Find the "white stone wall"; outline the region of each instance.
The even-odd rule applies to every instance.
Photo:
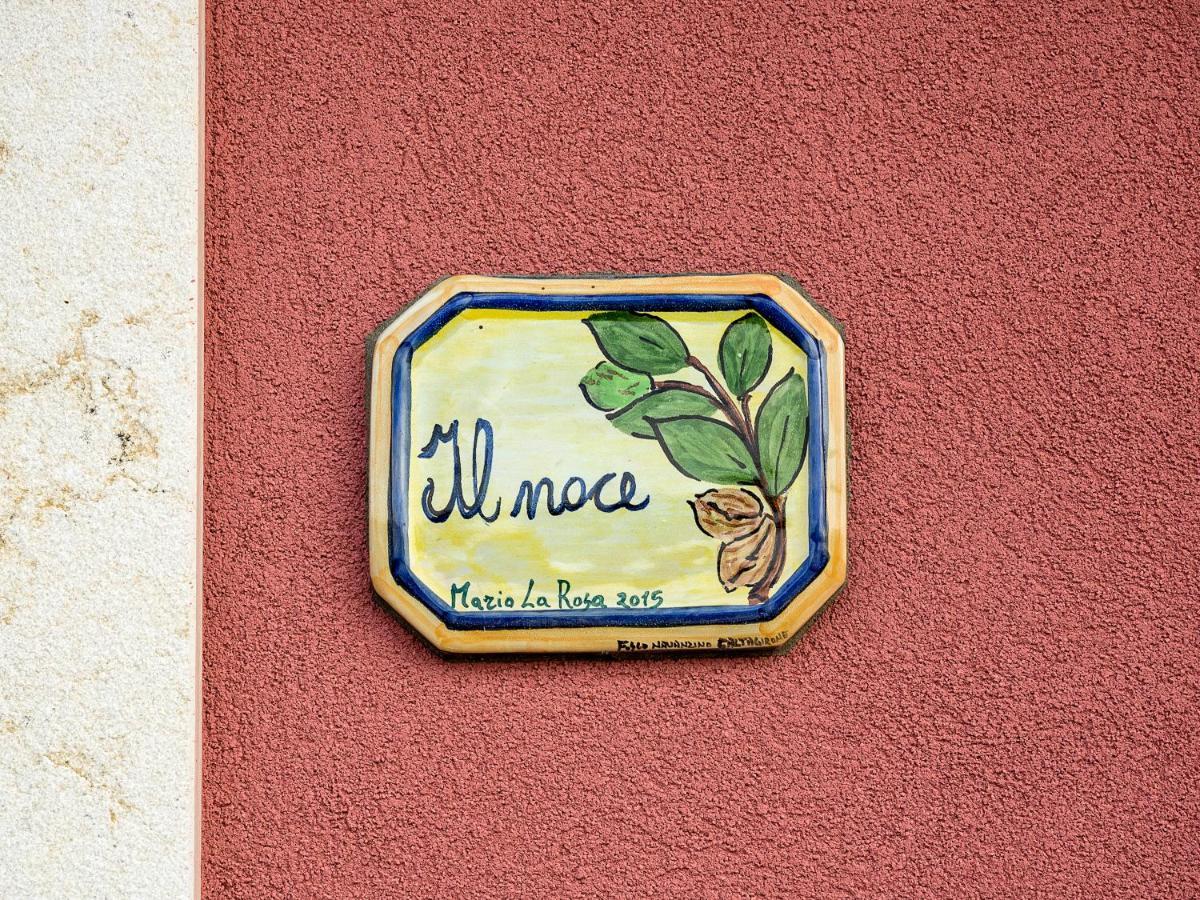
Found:
[[[183,897],[192,895],[195,866],[197,576],[198,6],[191,0],[60,3],[10,0],[0,4],[0,897]]]

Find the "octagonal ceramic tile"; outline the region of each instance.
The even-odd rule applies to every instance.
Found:
[[[440,650],[465,653],[718,651],[779,648],[843,586],[846,569],[846,427],[842,339],[833,322],[788,281],[766,275],[660,277],[509,278],[456,276],[441,281],[373,335],[370,344],[369,538],[372,579],[376,592]]]

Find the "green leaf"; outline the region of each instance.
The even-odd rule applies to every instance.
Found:
[[[769,392],[757,414],[756,431],[759,452],[768,491],[773,496],[779,496],[792,485],[804,463],[807,448],[808,426],[808,406],[806,384],[801,376],[790,370]]]
[[[717,484],[754,484],[757,480],[757,472],[749,450],[743,440],[732,427],[716,420],[695,416],[684,416],[675,418],[651,421],[651,425],[670,462],[682,473],[695,480]]]
[[[689,353],[686,346],[676,330],[662,319],[655,316],[623,311],[611,311],[593,315],[584,320],[584,324],[591,330],[602,353],[615,364],[625,369],[654,376],[675,373],[686,365]]]
[[[765,321],[758,314],[750,313],[730,324],[722,336],[719,349],[719,363],[727,386],[734,395],[740,398],[757,386],[765,376],[770,365],[772,354],[771,338]]]
[[[600,363],[587,373],[580,382],[580,387],[588,403],[598,409],[606,411],[619,409],[648,393],[651,387],[651,381],[646,375],[629,371],[605,361]]]
[[[683,416],[704,416],[718,409],[715,402],[709,398],[688,390],[676,388],[665,388],[648,394],[622,409],[610,414],[609,417],[615,427],[635,437],[652,439],[656,437],[651,424],[652,420],[673,418]]]

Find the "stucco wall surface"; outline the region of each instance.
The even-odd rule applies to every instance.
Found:
[[[218,0],[210,6],[206,495],[204,883],[208,897],[1030,897],[1191,897],[1200,893],[1200,710],[1200,575],[1198,179],[1200,16],[1194,4],[915,4],[337,3]],[[371,598],[366,560],[363,336],[439,276],[454,272],[779,271],[795,276],[846,325],[853,436],[850,587],[786,656],[759,658],[454,662],[441,659]]]
[[[197,429],[197,359],[199,22],[194,2],[5,3],[0,6],[0,898],[172,898],[192,896],[195,872]]]

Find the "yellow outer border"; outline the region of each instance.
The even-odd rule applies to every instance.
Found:
[[[372,381],[370,387],[368,489],[369,550],[372,585],[377,593],[436,648],[451,653],[636,652],[640,651],[761,649],[781,646],[797,633],[845,583],[847,563],[847,465],[844,345],[839,331],[794,288],[778,277],[762,274],[641,277],[533,278],[456,275],[438,282],[378,334],[372,353]],[[393,580],[388,561],[387,502],[391,427],[392,359],[402,340],[453,296],[465,291],[557,295],[643,293],[763,294],[769,296],[823,345],[827,360],[829,422],[827,431],[826,502],[830,559],[822,573],[773,619],[765,622],[730,625],[713,624],[663,627],[567,627],[540,629],[452,630]]]

